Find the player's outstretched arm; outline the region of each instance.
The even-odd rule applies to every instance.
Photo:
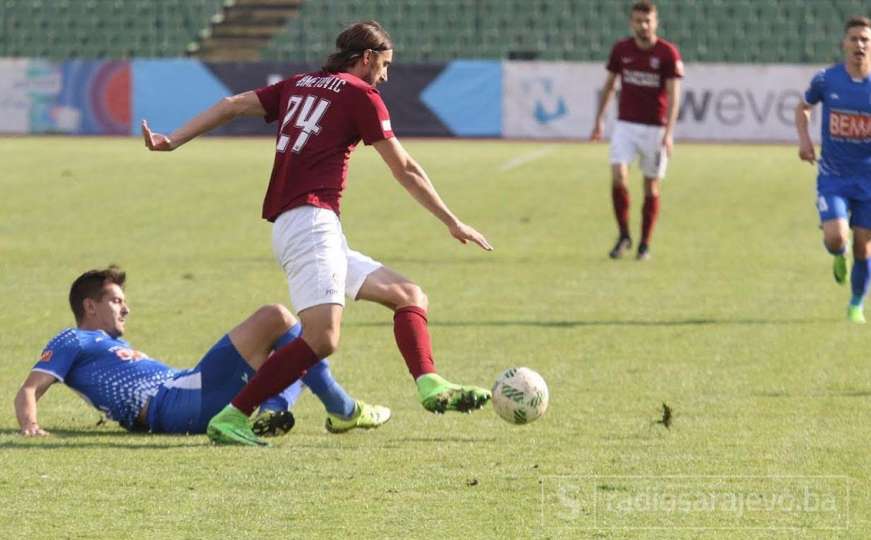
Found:
[[[476,230],[460,221],[450,210],[440,197],[423,169],[407,152],[395,137],[377,142],[373,145],[390,169],[394,177],[412,196],[419,203],[447,226],[452,236],[462,243],[473,242],[488,251],[493,249],[484,236]]]
[[[22,385],[14,400],[16,415],[20,428],[21,435],[29,437],[34,436],[45,436],[49,434],[39,426],[37,418],[37,402],[51,385],[56,382],[55,377],[44,372],[32,371]]]
[[[200,135],[218,127],[240,116],[264,116],[265,112],[259,99],[254,91],[249,91],[224,98],[208,109],[199,114],[169,135],[152,132],[148,125],[147,120],[143,119],[141,126],[146,147],[152,151],[171,151]]]
[[[595,141],[601,140],[604,132],[604,114],[608,104],[615,90],[617,74],[609,71],[607,76],[601,93],[592,131],[590,136],[590,140]]]
[[[801,160],[814,164],[816,160],[815,148],[809,132],[810,116],[812,106],[801,100],[795,110],[795,124],[799,139],[799,144],[798,155]]]

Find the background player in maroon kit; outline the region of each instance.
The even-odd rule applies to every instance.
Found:
[[[630,200],[627,181],[629,164],[640,154],[640,165],[644,179],[645,202],[642,211],[641,241],[638,246],[637,259],[642,260],[649,258],[649,246],[654,225],[658,216],[660,182],[664,176],[673,145],[673,131],[679,107],[679,80],[683,75],[683,67],[680,55],[675,45],[657,37],[657,9],[650,1],[639,1],[632,5],[630,21],[633,36],[617,42],[612,49],[607,66],[608,73],[602,93],[590,140],[601,140],[604,128],[604,114],[615,88],[617,75],[621,77],[621,89],[618,108],[618,118],[611,141],[610,158],[612,169],[612,199],[620,236],[610,254],[611,258],[618,258],[633,245],[629,231],[629,212]]]
[[[421,166],[402,147],[392,132],[389,114],[374,85],[386,81],[393,54],[391,38],[376,21],[352,24],[336,38],[336,51],[319,72],[295,75],[274,85],[228,97],[196,117],[169,136],[151,132],[143,120],[143,135],[150,150],[172,150],[199,135],[239,116],[263,116],[268,123],[279,119],[274,165],[263,208],[263,217],[273,223],[273,251],[288,277],[291,301],[303,325],[303,335],[274,353],[233,401],[209,423],[208,436],[217,443],[264,444],[249,430],[247,419],[259,403],[292,383],[320,359],[333,353],[338,345],[345,296],[377,302],[394,311],[394,333],[397,344],[418,387],[419,399],[427,410],[440,413],[447,410],[468,411],[482,407],[491,397],[486,389],[450,383],[435,372],[427,320],[427,297],[418,285],[363,254],[349,249],[338,218],[340,196],[346,184],[349,155],[360,140],[376,149],[398,182],[425,208],[446,225],[450,234],[464,244],[471,241],[487,251],[493,249],[481,233],[460,221],[439,197]]]

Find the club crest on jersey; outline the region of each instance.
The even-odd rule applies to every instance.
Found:
[[[652,56],[650,59],[650,67],[653,69],[658,69],[660,65],[660,60],[658,57]]]
[[[148,358],[147,355],[139,351],[127,348],[115,346],[108,349],[112,352],[115,353],[118,358],[123,361],[137,361],[146,358]]]
[[[42,352],[42,353],[39,360],[43,362],[47,362],[50,361],[53,355],[53,351],[51,350],[46,350]]]

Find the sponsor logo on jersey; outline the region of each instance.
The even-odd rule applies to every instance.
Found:
[[[829,119],[829,132],[832,137],[854,141],[867,141],[871,140],[871,115],[854,112],[831,111]]]
[[[44,350],[40,356],[39,360],[43,362],[47,362],[50,361],[53,355],[53,351],[51,350]]]
[[[631,70],[625,70],[623,73],[623,83],[628,84],[647,87],[656,88],[660,86],[660,74],[643,71]]]
[[[114,353],[120,360],[125,361],[136,361],[149,357],[145,354],[140,351],[122,347],[115,346],[109,349],[109,351]]]
[[[631,57],[622,57],[621,60],[624,63],[629,63],[633,61],[633,58]]]
[[[382,120],[381,123],[382,130],[386,132],[388,131],[392,131],[391,122],[388,118],[387,120]]]

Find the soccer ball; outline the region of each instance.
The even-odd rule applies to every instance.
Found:
[[[508,369],[498,376],[492,390],[492,400],[494,408],[498,415],[507,422],[515,424],[524,424],[532,422],[544,414],[548,406],[549,395],[547,386],[544,380],[537,372],[524,367]]]

